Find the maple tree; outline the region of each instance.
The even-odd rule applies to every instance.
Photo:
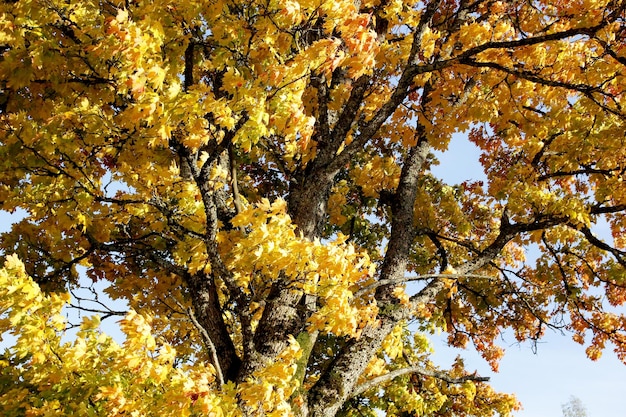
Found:
[[[368,0],[189,0],[185,2],[19,0],[0,3],[0,209],[26,213],[1,239],[4,269],[0,270],[0,332],[14,334],[15,342],[0,358],[0,408],[4,415],[304,415],[475,416],[508,415],[520,406],[512,396],[495,392],[484,377],[465,369],[461,358],[449,369],[441,369],[431,360],[430,334],[443,330],[452,346],[474,345],[495,371],[503,351],[495,342],[506,328],[520,341],[537,341],[549,327],[566,328],[594,360],[610,342],[621,359],[626,359],[626,318],[614,309],[626,301],[626,191],[625,96],[626,34],[624,1]],[[94,282],[107,283],[107,296],[127,302],[129,312],[119,322],[126,340],[117,342],[102,333],[98,316],[85,316],[75,337],[66,341],[64,312],[81,273]],[[488,183],[447,184],[431,173],[435,151],[447,151],[453,133],[466,133],[481,150]],[[594,233],[598,224],[610,226],[613,240],[602,239]],[[535,262],[524,262],[529,247],[541,251]]]

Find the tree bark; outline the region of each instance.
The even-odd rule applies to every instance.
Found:
[[[408,309],[395,302],[392,293],[394,286],[387,285],[378,288],[376,294],[380,311],[377,323],[366,326],[359,339],[350,341],[316,383],[309,393],[308,400],[310,415],[314,417],[330,417],[335,415],[352,393],[360,376],[386,337],[400,321],[408,316]],[[419,125],[417,133],[420,138],[416,147],[411,149],[404,164],[399,184],[392,205],[392,229],[387,252],[381,270],[380,279],[390,280],[402,278],[406,270],[409,250],[415,237],[415,228],[413,224],[414,207],[420,173],[429,151],[430,147],[424,137],[424,132]]]
[[[186,277],[186,283],[192,295],[191,299],[196,318],[201,326],[206,330],[217,352],[219,366],[226,381],[234,381],[240,370],[241,361],[237,354],[233,343],[223,318],[221,306],[219,302],[217,291],[212,278],[203,274],[195,274]]]

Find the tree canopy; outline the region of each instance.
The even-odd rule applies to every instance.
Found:
[[[626,361],[626,318],[618,311],[626,297],[626,118],[626,2],[599,0],[192,0],[180,1],[108,0],[6,0],[0,6],[0,210],[26,213],[1,239],[0,332],[14,334],[15,342],[0,358],[0,409],[3,415],[344,416],[506,416],[519,407],[514,397],[493,391],[485,376],[465,369],[461,358],[448,370],[432,362],[429,335],[442,330],[453,347],[475,346],[495,371],[504,350],[495,343],[504,330],[532,344],[550,327],[566,329],[594,360],[608,344]],[[106,294],[129,305],[119,323],[126,340],[116,342],[101,332],[99,316],[85,315],[75,338],[63,339],[69,294],[84,279],[106,285]],[[481,150],[487,182],[446,183],[432,174],[436,151],[447,152],[454,133],[465,133]],[[100,306],[102,320],[119,313]],[[598,226],[609,227],[613,236],[598,236]],[[527,261],[529,247],[541,254]]]
[[[587,417],[587,412],[585,407],[581,400],[577,397],[571,396],[567,403],[562,404],[562,409],[563,417]]]

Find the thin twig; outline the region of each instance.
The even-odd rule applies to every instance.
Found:
[[[217,352],[216,348],[209,335],[206,329],[200,324],[195,316],[194,312],[192,307],[188,307],[186,310],[188,316],[192,323],[200,332],[210,352],[213,364],[217,374],[219,386],[221,388],[224,384],[224,379],[220,364],[218,359]],[[185,308],[177,299],[176,302],[181,309],[185,310]]]
[[[70,307],[81,311],[91,313],[102,314],[105,316],[102,318],[107,318],[113,316],[124,316],[128,313],[125,311],[117,311],[108,309],[106,310],[96,309],[84,307],[70,303],[69,306]],[[84,301],[88,301],[93,302],[93,300],[81,299]]]
[[[402,368],[371,379],[355,388],[349,397],[355,397],[372,388],[386,382],[394,379],[399,376],[407,374],[419,374],[424,376],[433,377],[452,384],[460,384],[468,381],[485,382],[489,381],[490,377],[481,377],[474,374],[456,378],[454,378],[440,371],[433,371],[417,366],[409,366],[411,367]]]
[[[386,279],[377,281],[360,289],[353,294],[355,298],[363,295],[363,294],[382,286],[389,285],[398,285],[404,283],[429,279],[447,278],[450,279],[473,278],[493,280],[495,277],[478,274],[462,274],[445,273],[441,274],[426,274],[409,277],[405,277],[398,279]]]

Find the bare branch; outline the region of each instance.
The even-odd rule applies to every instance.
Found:
[[[200,332],[204,342],[209,350],[214,367],[215,367],[218,379],[219,387],[224,386],[224,378],[218,358],[217,350],[207,331],[198,321],[195,315],[192,307],[186,308],[176,300],[176,302],[180,308],[186,312],[189,318],[193,324],[198,330]]]
[[[437,274],[423,274],[415,276],[395,279],[386,279],[377,281],[360,289],[354,293],[354,298],[359,297],[372,290],[385,285],[397,285],[409,282],[417,281],[421,281],[429,279],[453,279],[457,280],[463,278],[469,278],[493,280],[496,279],[492,276],[477,274],[464,274],[442,273]]]
[[[615,258],[622,266],[626,267],[626,252],[613,247],[596,237],[588,227],[582,227],[581,231],[585,237],[590,243],[598,248],[606,251],[612,254]]]
[[[461,384],[468,381],[483,382],[487,382],[491,379],[488,377],[481,377],[474,374],[456,378],[454,378],[443,372],[425,369],[425,368],[417,366],[411,366],[389,372],[389,373],[371,379],[355,388],[350,397],[355,397],[365,392],[370,389],[394,379],[397,377],[408,374],[419,374],[424,376],[436,378],[451,384]]]
[[[608,214],[626,211],[626,204],[619,204],[621,205],[611,206],[606,206],[596,205],[591,208],[590,213],[593,214]]]
[[[70,303],[68,306],[77,310],[89,313],[102,314],[102,319],[104,319],[115,316],[119,316],[123,317],[128,313],[124,311],[117,311],[105,309],[105,310],[100,309],[96,309],[84,307]],[[83,299],[86,301],[93,301],[91,300]]]

